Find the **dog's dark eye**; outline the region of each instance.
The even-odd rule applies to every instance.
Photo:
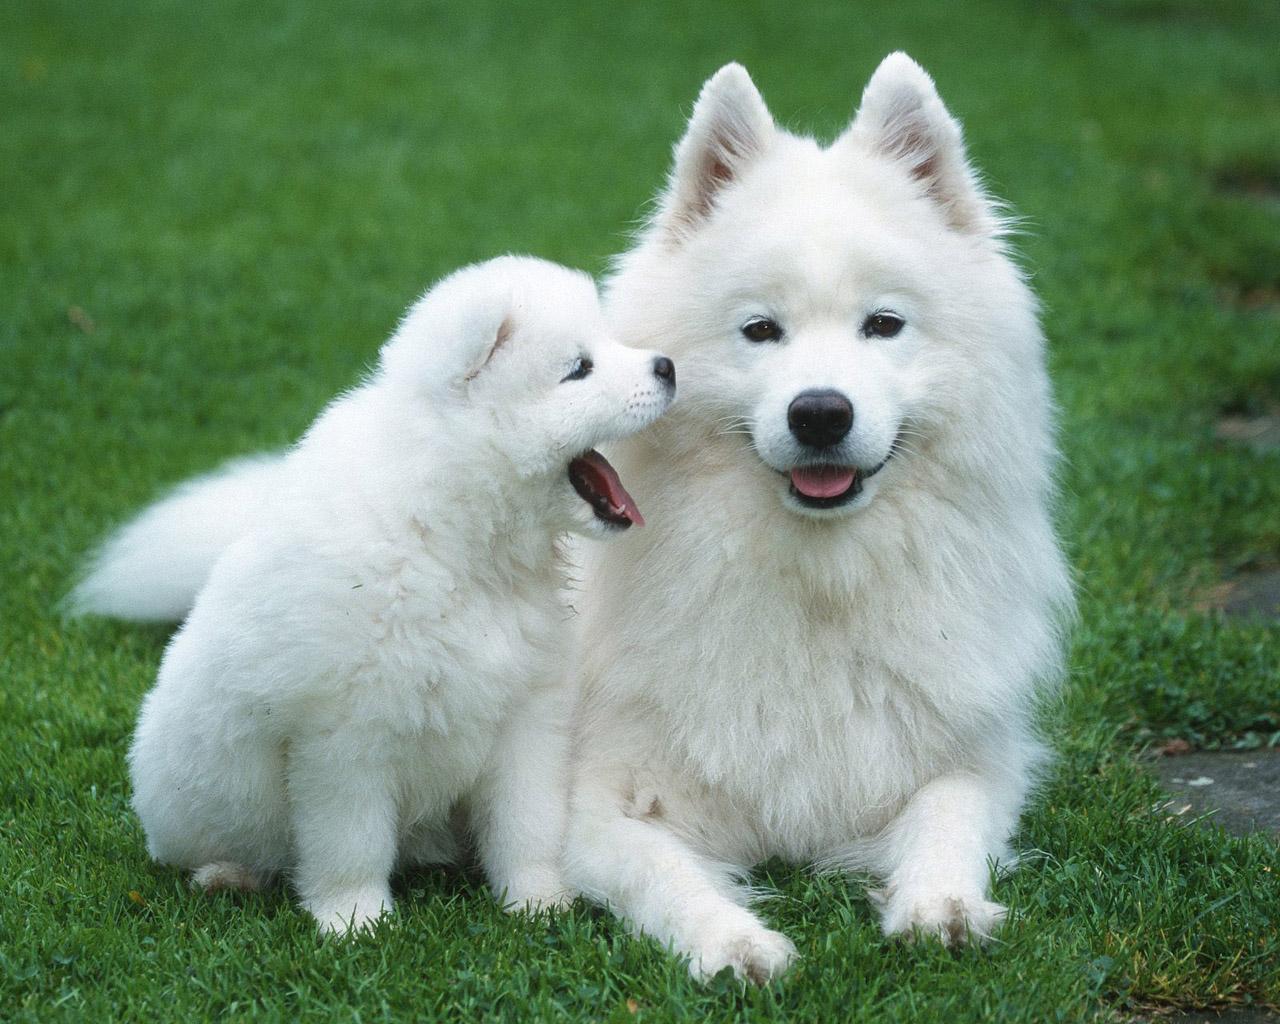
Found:
[[[560,380],[563,382],[582,380],[590,374],[593,368],[593,364],[592,360],[584,356],[575,360],[568,374]]]
[[[890,338],[896,336],[901,330],[905,324],[905,319],[890,311],[878,311],[868,316],[862,326],[862,334],[867,337],[875,337]]]
[[[782,328],[774,321],[765,317],[751,317],[741,328],[741,332],[747,340],[758,343],[779,340],[783,334]]]

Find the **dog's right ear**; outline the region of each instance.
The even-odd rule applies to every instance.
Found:
[[[749,164],[768,149],[776,130],[770,113],[745,68],[735,62],[721,68],[703,86],[684,136],[676,147],[667,189],[661,200],[657,221],[673,240],[678,241],[685,237],[709,215],[719,192],[738,178]]]

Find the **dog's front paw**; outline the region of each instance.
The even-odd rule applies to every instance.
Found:
[[[690,962],[691,973],[701,980],[708,980],[728,966],[736,978],[762,985],[784,974],[798,956],[796,948],[789,938],[752,920],[749,925],[737,925],[722,929],[708,938],[692,956]]]
[[[511,913],[526,913],[533,914],[565,908],[572,904],[575,894],[556,871],[547,870],[529,873],[514,879],[506,885],[502,898],[504,911]]]
[[[304,905],[316,920],[322,934],[345,935],[370,930],[378,919],[393,910],[393,902],[389,890],[358,890],[340,894],[307,900]]]
[[[570,892],[563,890],[555,893],[539,894],[530,894],[509,899],[503,906],[503,910],[508,913],[523,913],[532,915],[564,909],[572,905],[574,897]]]
[[[986,942],[1002,925],[1007,915],[1007,908],[982,897],[927,894],[892,894],[884,900],[882,911],[882,926],[886,935],[899,935],[909,940],[925,937],[938,938],[945,945],[958,945],[968,942],[980,944]]]

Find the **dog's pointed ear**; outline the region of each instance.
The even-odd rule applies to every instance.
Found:
[[[683,137],[676,147],[667,189],[661,201],[658,221],[675,241],[683,238],[709,215],[718,193],[741,175],[748,165],[766,151],[773,140],[775,128],[771,115],[745,68],[735,62],[721,68],[704,84]]]
[[[905,53],[895,52],[884,58],[864,90],[859,109],[846,135],[849,140],[860,140],[870,149],[900,163],[944,211],[949,222],[957,229],[976,234],[998,234],[1001,222],[969,164],[960,126],[944,105],[929,74]]]

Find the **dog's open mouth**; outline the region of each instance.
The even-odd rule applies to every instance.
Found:
[[[861,493],[864,481],[878,472],[888,462],[887,458],[871,469],[865,470],[855,466],[846,466],[819,464],[794,467],[789,472],[791,494],[804,506],[814,508],[834,508],[846,503]]]
[[[591,506],[596,517],[609,524],[624,529],[632,525],[643,526],[644,520],[634,500],[624,488],[614,467],[597,451],[591,450],[569,462],[568,471],[569,479],[577,493]]]

